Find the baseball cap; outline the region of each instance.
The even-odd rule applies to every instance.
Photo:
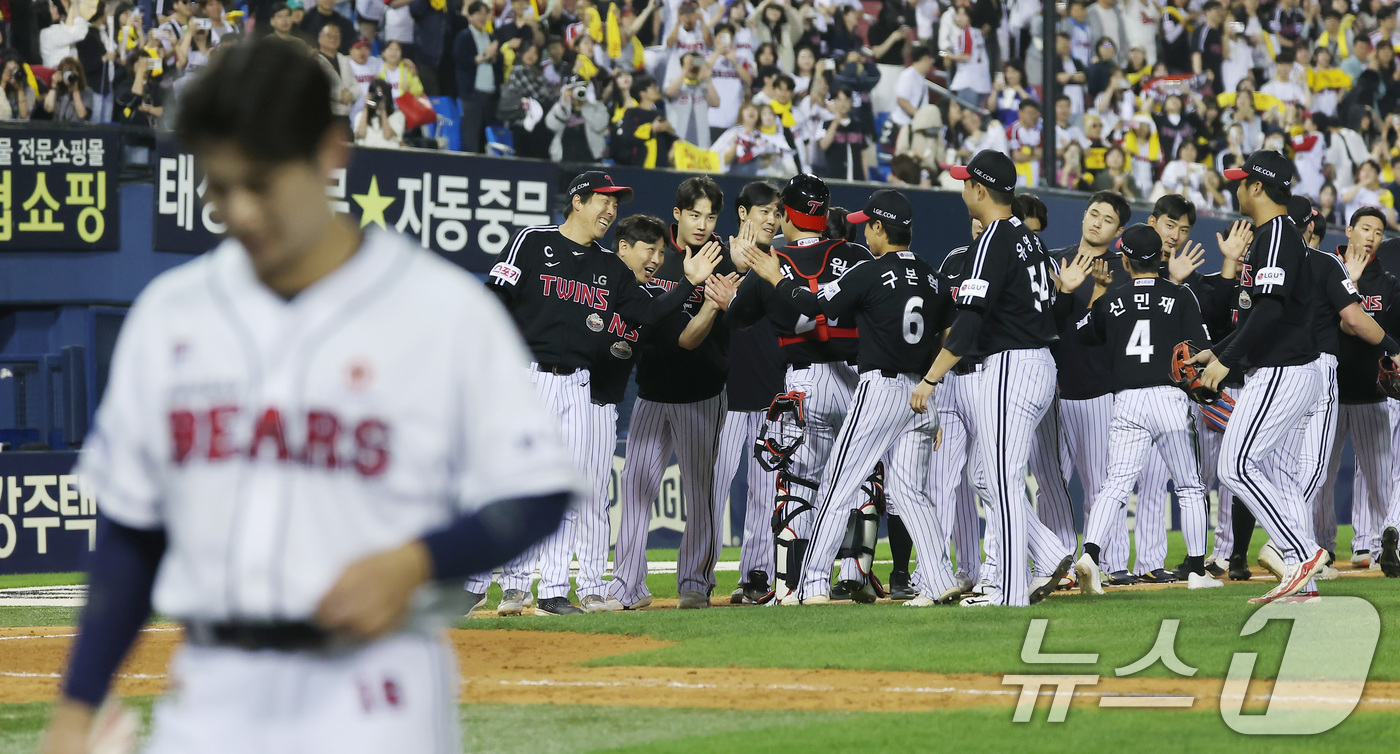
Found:
[[[1258,150],[1250,155],[1243,167],[1224,171],[1224,179],[1229,180],[1241,180],[1252,178],[1283,188],[1291,188],[1293,177],[1293,165],[1287,158],[1277,152],[1266,150]]]
[[[616,195],[619,204],[624,204],[630,202],[634,193],[632,188],[616,185],[611,177],[602,171],[589,171],[580,174],[574,178],[569,187],[568,192],[570,199],[579,193],[585,191],[612,195]]]
[[[847,214],[846,221],[853,224],[861,224],[873,219],[879,220],[884,224],[892,224],[905,228],[912,228],[913,210],[908,198],[896,190],[883,189],[872,194],[867,201],[863,210]]]
[[[369,48],[372,46],[371,43],[363,39],[361,39],[352,44],[352,49],[361,48]]]
[[[948,170],[954,179],[961,180],[974,180],[994,190],[1009,193],[1014,192],[1017,177],[1014,164],[1006,154],[992,150],[982,150],[964,166],[953,166]]]
[[[1156,230],[1142,222],[1130,226],[1124,231],[1118,242],[1119,248],[1123,254],[1134,260],[1141,261],[1149,261],[1161,258],[1162,244],[1160,236]]]
[[[1299,229],[1308,224],[1316,213],[1310,199],[1303,195],[1295,195],[1290,198],[1287,207],[1287,215]]]

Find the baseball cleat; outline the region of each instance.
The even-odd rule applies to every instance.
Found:
[[[1207,574],[1212,577],[1218,579],[1226,575],[1228,571],[1229,565],[1228,558],[1222,558],[1217,556],[1208,561],[1205,566]]]
[[[853,601],[862,604],[870,604],[875,602],[878,597],[877,592],[873,586],[868,582],[863,584],[854,580],[842,580],[837,587],[843,587]]]
[[[1400,577],[1400,533],[1395,526],[1385,527],[1381,538],[1382,549],[1377,561],[1384,575],[1389,578],[1395,578]]]
[[[486,593],[476,593],[467,591],[465,592],[469,606],[464,615],[468,616],[475,610],[485,604],[487,597]]]
[[[801,605],[820,605],[829,604],[831,601],[827,595],[821,595],[812,595],[801,600]]]
[[[1035,604],[1044,600],[1056,589],[1067,572],[1075,565],[1073,555],[1068,555],[1059,562],[1051,576],[1042,584],[1031,589],[1029,595],[1029,604]]]
[[[710,599],[708,595],[697,590],[680,590],[677,609],[703,609],[711,607]]]
[[[542,598],[534,609],[534,615],[539,616],[558,616],[578,614],[583,614],[584,610],[570,603],[567,597]]]
[[[1078,582],[1080,591],[1087,594],[1103,595],[1105,593],[1102,584],[1101,571],[1090,555],[1086,553],[1079,558],[1074,567]]]
[[[1231,580],[1238,581],[1248,581],[1253,577],[1244,555],[1239,556],[1231,556],[1229,560],[1228,576]]]
[[[979,581],[969,590],[971,594],[978,595],[984,595],[992,589],[992,583],[987,578]]]
[[[801,600],[798,597],[796,592],[792,592],[782,598],[779,604],[783,606],[799,606],[803,604]]]
[[[763,604],[771,600],[774,593],[769,586],[769,580],[767,574],[761,570],[752,570],[747,575],[743,588],[744,597],[747,602],[753,604]]]
[[[622,609],[620,602],[616,603],[618,607],[611,607],[607,599],[599,595],[586,595],[581,599],[580,604],[581,609],[587,613],[592,613],[614,611]]]
[[[848,582],[844,580],[839,582],[831,587],[828,596],[830,602],[843,602],[852,600],[852,595],[850,591],[847,587]]]
[[[914,599],[918,593],[912,587],[910,583],[910,574],[906,571],[892,571],[889,577],[888,582],[889,594],[891,599],[897,601],[902,601]]]
[[[1140,579],[1134,574],[1126,570],[1119,570],[1111,573],[1103,583],[1104,586],[1113,587],[1131,585],[1139,583]]]
[[[962,607],[975,607],[992,606],[996,604],[990,596],[983,594],[965,597],[958,603]]]
[[[1078,579],[1074,569],[1071,569],[1061,578],[1057,586],[1057,590],[1062,591],[1072,591],[1078,589]]]
[[[1208,574],[1204,575],[1193,573],[1189,573],[1186,580],[1189,589],[1203,589],[1208,588],[1223,587],[1224,583]]]
[[[1368,568],[1372,565],[1371,550],[1362,549],[1354,552],[1351,558],[1351,564],[1357,568]]]
[[[1307,591],[1303,592],[1299,592],[1291,596],[1277,600],[1278,602],[1303,604],[1316,602],[1320,600],[1320,594],[1316,591]]]
[[[745,603],[745,591],[743,585],[741,585],[730,593],[730,604],[734,605],[743,604]]]
[[[498,614],[502,616],[510,616],[521,615],[524,607],[529,601],[530,594],[524,590],[512,589],[508,589],[503,592],[502,598],[498,606]]]
[[[1287,569],[1282,553],[1270,542],[1266,542],[1260,549],[1257,559],[1258,564],[1267,570],[1276,578],[1283,582]]]
[[[1179,579],[1175,573],[1168,571],[1164,568],[1158,568],[1137,576],[1142,583],[1161,584],[1176,583]]]
[[[1307,585],[1324,565],[1326,557],[1326,550],[1319,549],[1308,559],[1293,566],[1285,567],[1284,577],[1275,588],[1261,597],[1252,598],[1248,601],[1253,604],[1263,604],[1294,596]]]
[[[962,593],[970,593],[975,590],[976,585],[970,577],[964,573],[957,573],[954,578]]]
[[[1340,572],[1333,566],[1324,564],[1319,571],[1315,578],[1319,580],[1334,580],[1340,578]]]
[[[945,604],[950,604],[957,601],[962,595],[960,587],[955,586],[945,590],[938,599],[933,599],[923,594],[920,594],[914,598],[904,603],[904,607],[927,607]]]

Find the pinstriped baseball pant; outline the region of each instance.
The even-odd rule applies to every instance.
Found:
[[[1233,548],[1232,509],[1234,498],[1228,487],[1219,480],[1217,470],[1221,440],[1223,434],[1207,427],[1202,410],[1196,406],[1195,411],[1197,431],[1202,453],[1201,473],[1203,485],[1208,498],[1212,487],[1217,491],[1217,523],[1214,532],[1214,544],[1211,550],[1214,557],[1228,559]]]
[[[614,554],[614,576],[608,591],[625,605],[632,605],[650,594],[646,584],[646,546],[652,507],[673,451],[678,459],[686,519],[677,560],[677,588],[710,594],[714,586],[714,569],[718,558],[717,509],[714,479],[719,440],[727,412],[727,395],[723,393],[700,402],[673,404],[637,399],[630,421],[625,463],[619,485],[619,500],[622,507],[619,534]]]
[[[529,376],[546,407],[558,417],[562,438],[591,494],[569,509],[555,533],[506,564],[500,582],[502,590],[515,589],[529,592],[535,566],[540,568],[539,599],[567,596],[569,589],[569,568],[576,552],[578,557],[577,592],[579,596],[604,594],[602,576],[605,568],[609,536],[608,489],[611,479],[612,458],[616,443],[616,406],[612,404],[593,404],[589,387],[590,373],[585,369],[566,376],[541,372],[532,363]],[[466,589],[483,594],[489,584],[490,574],[479,574],[469,578]]]
[[[1335,487],[1341,463],[1341,451],[1347,437],[1351,437],[1355,458],[1353,485],[1352,522],[1354,533],[1351,549],[1379,551],[1381,529],[1393,491],[1394,462],[1389,412],[1384,401],[1366,404],[1342,404],[1339,408],[1337,426],[1326,478],[1319,490],[1313,509],[1313,528],[1319,545],[1330,551],[1335,549],[1337,528],[1335,505]]]
[[[879,460],[886,459],[886,484],[918,552],[917,573],[919,584],[926,593],[937,597],[954,585],[940,518],[925,484],[937,426],[937,411],[917,414],[909,408],[910,395],[922,376],[906,375],[886,377],[872,370],[861,375],[848,414],[837,435],[818,493],[816,524],[804,565],[804,574],[798,597],[829,594],[831,564],[839,549],[851,511],[858,500],[860,488]]]
[[[1248,373],[1222,440],[1218,464],[1218,476],[1255,516],[1281,551],[1286,564],[1292,565],[1312,556],[1319,547],[1313,538],[1310,514],[1297,475],[1288,470],[1297,466],[1296,456],[1308,414],[1314,410],[1323,387],[1320,368],[1314,363],[1295,366],[1255,368]]]
[[[1055,406],[1039,428],[1037,438],[1039,447],[1046,448],[1057,442],[1060,448],[1058,465],[1050,466],[1045,461],[1051,457],[1047,452],[1039,456],[1043,472],[1049,483],[1041,483],[1041,475],[1037,473],[1037,457],[1033,452],[1032,469],[1042,490],[1057,497],[1062,495],[1068,505],[1068,482],[1072,471],[1077,471],[1084,494],[1084,520],[1086,524],[1107,473],[1109,432],[1113,408],[1113,395],[1109,394],[1090,399],[1078,400],[1057,399]],[[1110,540],[1102,545],[1101,559],[1105,569],[1111,572],[1126,569],[1129,555],[1129,545],[1125,511],[1114,511],[1115,520]],[[1072,517],[1069,524],[1071,551],[1076,549]],[[1047,424],[1056,427],[1058,432],[1046,431]]]
[[[976,410],[977,444],[979,457],[984,469],[991,510],[987,514],[986,550],[998,566],[997,574],[987,594],[993,604],[1024,606],[1029,603],[1029,582],[1030,530],[1036,526],[1048,532],[1035,516],[1025,483],[1025,476],[1035,430],[1054,401],[1056,369],[1048,348],[1004,351],[985,359]],[[1037,558],[1038,566],[1051,568],[1071,552],[1055,539],[1061,557]]]
[[[1304,432],[1297,465],[1300,471],[1300,481],[1310,520],[1316,519],[1319,502],[1318,498],[1329,476],[1328,472],[1338,430],[1339,406],[1336,357],[1330,354],[1322,353],[1316,363],[1322,376],[1322,389]],[[1332,532],[1328,539],[1335,541],[1335,509],[1330,514]],[[1319,533],[1318,522],[1314,521],[1312,532]],[[1334,545],[1324,548],[1331,550]]]
[[[1182,391],[1170,385],[1121,391],[1115,396],[1113,417],[1109,438],[1110,442],[1108,474],[1091,514],[1084,541],[1096,543],[1109,535],[1114,510],[1126,507],[1132,488],[1149,456],[1160,454],[1175,482],[1188,554],[1204,556],[1205,552],[1208,515],[1200,473],[1200,461],[1190,401]]]
[[[974,423],[975,404],[980,376],[980,370],[961,375],[948,373],[934,392],[943,438],[940,448],[933,452],[929,466],[928,488],[930,497],[939,511],[942,529],[950,538],[957,560],[957,571],[975,582],[980,578],[982,561],[980,544],[981,528],[972,478],[977,468]]]
[[[747,500],[741,549],[740,582],[746,579],[749,572],[757,570],[767,575],[770,585],[774,574],[774,537],[771,524],[777,472],[764,469],[753,457],[753,447],[758,433],[765,420],[766,411],[729,411],[721,433],[716,463],[714,494],[717,505],[721,506],[729,494],[732,481],[741,462],[746,461]],[[716,562],[720,555],[722,527],[716,526]]]

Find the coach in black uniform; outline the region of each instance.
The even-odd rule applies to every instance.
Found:
[[[1023,480],[1034,430],[1050,407],[1055,391],[1055,366],[1047,347],[1058,338],[1051,308],[1054,292],[1053,263],[1038,236],[1013,216],[1010,207],[1016,180],[1015,165],[1003,154],[984,149],[966,166],[952,167],[952,175],[964,181],[963,198],[971,215],[986,227],[970,260],[969,277],[960,285],[955,318],[943,349],[911,397],[910,406],[917,413],[926,412],[934,387],[965,353],[986,353],[977,404],[978,445],[993,508],[987,513],[987,550],[997,548],[998,578],[985,595],[965,599],[964,605],[1027,605],[1033,598],[1029,589],[1028,554],[1028,527],[1038,525]],[[1073,562],[1067,547],[1043,593],[1051,592]]]
[[[533,571],[540,563],[539,614],[556,615],[580,612],[568,600],[570,564],[576,551],[580,566],[576,591],[588,611],[606,610],[604,572],[608,543],[608,489],[616,432],[616,406],[595,404],[590,389],[590,371],[599,355],[599,337],[616,314],[633,327],[652,325],[680,308],[720,261],[718,252],[689,256],[684,262],[685,276],[670,293],[653,298],[636,283],[634,271],[598,242],[616,219],[618,203],[630,200],[633,190],[615,185],[609,175],[597,171],[580,174],[570,185],[564,224],[524,228],[497,260],[486,283],[509,310],[533,354],[530,376],[545,403],[560,417],[562,431],[578,469],[594,493],[576,510],[570,510],[556,533],[540,545],[507,564],[502,579],[502,612],[517,615],[528,601]],[[468,582],[467,591],[483,593],[488,580],[478,576]]]
[[[817,495],[817,523],[805,561],[803,581],[795,596],[805,604],[828,602],[831,564],[836,556],[859,488],[881,459],[886,461],[888,492],[915,541],[919,554],[917,581],[924,589],[923,595],[908,605],[930,605],[955,599],[961,593],[950,568],[942,526],[925,484],[937,429],[937,414],[912,414],[907,408],[912,391],[930,366],[952,301],[939,293],[939,281],[931,266],[908,249],[912,240],[913,208],[901,193],[882,189],[871,196],[862,212],[848,214],[847,222],[866,225],[866,239],[875,260],[862,262],[815,292],[783,275],[776,254],[762,255],[749,260],[755,271],[776,289],[777,295],[811,319],[820,316],[839,321],[853,316],[860,334],[858,353],[859,380],[849,413],[839,431]]]
[[[1169,373],[1175,345],[1187,340],[1203,346],[1208,343],[1197,299],[1189,289],[1160,276],[1162,239],[1152,227],[1141,224],[1128,227],[1121,240],[1123,277],[1095,299],[1091,311],[1076,324],[1081,341],[1105,346],[1111,360],[1112,413],[1106,478],[1087,522],[1083,555],[1076,565],[1080,590],[1101,595],[1100,546],[1108,538],[1115,512],[1126,507],[1131,490],[1151,452],[1161,454],[1175,483],[1187,550],[1187,572],[1193,577],[1191,587],[1220,585],[1205,577],[1205,551],[1208,513],[1201,476],[1194,413],[1186,394],[1171,384]]]
[[[1233,368],[1248,370],[1233,413],[1223,436],[1218,469],[1220,478],[1262,523],[1283,554],[1285,573],[1278,586],[1253,601],[1268,602],[1313,589],[1312,578],[1324,565],[1328,554],[1313,539],[1308,513],[1298,485],[1285,478],[1283,463],[1293,462],[1277,453],[1302,426],[1322,390],[1322,377],[1315,362],[1318,356],[1313,319],[1317,285],[1302,237],[1286,212],[1294,174],[1292,163],[1276,152],[1260,151],[1251,155],[1243,168],[1226,171],[1227,179],[1241,181],[1236,192],[1242,212],[1256,224],[1255,236],[1241,268],[1239,327],[1217,346],[1219,353],[1203,350],[1194,361],[1207,364],[1201,382],[1214,390]]]

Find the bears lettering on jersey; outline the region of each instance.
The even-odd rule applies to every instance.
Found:
[[[540,278],[544,285],[543,294],[547,297],[551,295],[551,287],[554,295],[562,300],[569,300],[601,310],[606,310],[608,306],[607,297],[609,292],[606,288],[593,286],[577,281],[555,276],[541,274]]]
[[[379,476],[388,469],[391,456],[389,447],[390,429],[385,420],[365,418],[351,426],[330,410],[308,410],[305,420],[305,433],[299,447],[293,447],[282,412],[276,407],[266,407],[254,422],[249,436],[245,422],[240,422],[240,408],[235,405],[218,405],[204,410],[174,409],[169,415],[173,463],[179,466],[198,458],[213,462],[224,461],[238,457],[270,459],[332,469],[353,469],[365,478]]]

